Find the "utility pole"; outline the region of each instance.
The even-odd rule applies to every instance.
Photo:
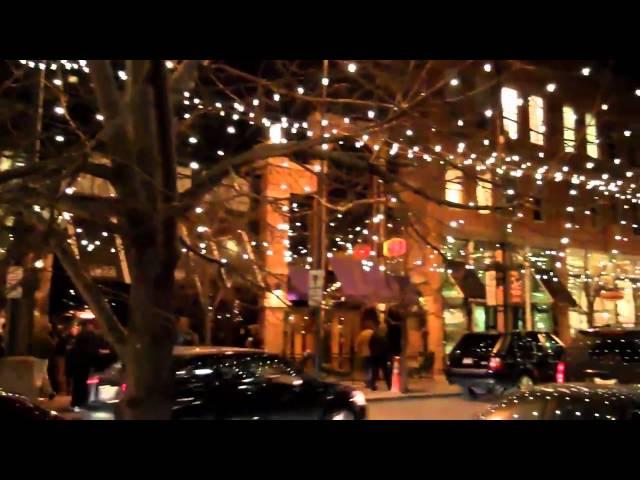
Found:
[[[326,206],[327,189],[326,185],[327,161],[320,158],[315,169],[317,173],[316,177],[317,181],[316,195],[313,202],[312,217],[312,225],[310,243],[310,249],[312,257],[312,268],[323,272],[323,279],[326,272],[327,245],[326,232]],[[315,324],[315,359],[314,363],[316,375],[320,375],[321,371],[325,316],[325,310],[323,306],[325,284],[323,280],[320,305],[312,307]],[[328,79],[328,70],[329,64],[328,60],[323,60],[323,76]],[[323,84],[322,93],[324,99],[327,94],[327,86]],[[321,118],[325,113],[325,102],[321,109]],[[321,123],[321,134],[325,134],[325,128]]]
[[[326,180],[327,162],[324,160],[318,160],[320,168],[317,177],[317,187],[316,196],[313,202],[313,209],[311,244],[312,268],[326,273],[326,260],[327,256],[326,249],[326,208],[325,204],[326,198]],[[321,300],[320,305],[313,307],[313,317],[315,321],[316,336],[315,351],[315,374],[321,374],[323,338],[324,334],[325,312]],[[325,285],[322,285],[323,293]]]

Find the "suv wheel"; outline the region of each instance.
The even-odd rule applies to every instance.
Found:
[[[527,391],[531,389],[533,387],[534,383],[533,379],[530,376],[526,375],[522,375],[519,379],[517,383],[517,386],[518,390],[523,391]]]
[[[473,387],[466,387],[464,388],[463,389],[463,396],[465,400],[475,400],[479,397],[477,393]]]
[[[355,420],[355,416],[351,411],[344,409],[340,409],[342,410],[338,410],[330,412],[326,417],[327,420],[351,420],[351,421]]]

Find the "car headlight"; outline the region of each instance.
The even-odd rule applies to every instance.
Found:
[[[361,406],[365,406],[366,404],[366,398],[363,392],[356,390],[351,392],[351,401],[355,403],[356,405]]]

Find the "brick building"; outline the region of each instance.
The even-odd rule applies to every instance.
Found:
[[[422,232],[445,252],[446,262],[431,251],[431,263],[413,274],[416,281],[427,280],[423,293],[429,305],[429,346],[440,360],[464,331],[525,328],[555,331],[567,342],[578,328],[613,323],[638,324],[638,280],[640,276],[640,212],[635,191],[638,172],[637,141],[633,126],[638,113],[633,86],[619,78],[603,78],[577,62],[562,62],[559,66],[536,61],[531,68],[495,72],[500,66],[490,62],[453,78],[442,99],[460,97],[459,88],[480,89],[489,77],[496,83],[478,94],[450,104],[430,126],[432,130],[426,140],[446,160],[428,159],[410,178],[434,197],[468,205],[506,206],[498,211],[464,210],[422,201],[412,194],[405,195]],[[484,298],[469,298],[468,291],[474,280],[485,285]],[[420,264],[424,246],[415,241],[409,254]],[[467,275],[455,274],[462,264]]]

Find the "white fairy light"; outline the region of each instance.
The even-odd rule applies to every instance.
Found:
[[[357,65],[354,63],[349,63],[347,67],[347,70],[351,73],[355,73],[357,69]]]
[[[327,86],[329,85],[329,78],[325,77],[324,76],[321,80],[322,85]]]
[[[585,67],[581,69],[581,71],[582,75],[586,76],[590,76],[589,75],[591,71],[592,70],[588,67]]]
[[[192,136],[191,137],[190,136],[188,140],[190,144],[195,144],[199,141],[198,140],[196,137]]]
[[[488,73],[492,71],[492,65],[489,63],[485,63],[483,67],[484,71]]]
[[[546,85],[546,90],[551,93],[552,93],[556,90],[557,86],[555,83],[550,83]]]
[[[57,135],[56,134],[55,139],[58,142],[62,142],[64,141],[64,137],[61,135]]]
[[[191,169],[196,170],[200,167],[198,163],[194,161],[190,162],[189,166]]]

